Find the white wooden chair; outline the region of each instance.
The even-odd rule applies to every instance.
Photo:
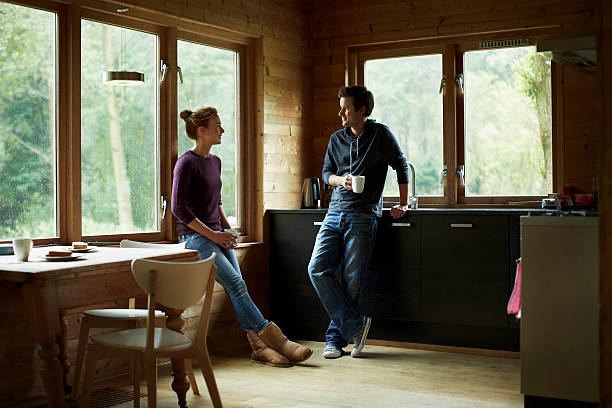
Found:
[[[137,259],[132,262],[132,272],[136,281],[148,296],[148,306],[147,327],[100,334],[92,336],[88,347],[83,395],[81,401],[81,407],[88,407],[92,391],[97,360],[110,357],[121,357],[134,358],[136,367],[136,381],[134,387],[134,406],[139,407],[139,389],[140,365],[145,362],[147,376],[148,408],[156,408],[157,357],[198,359],[214,408],[221,408],[222,406],[207,348],[207,336],[209,317],[213,294],[216,272],[214,252],[208,259],[192,262],[173,262]],[[205,295],[194,339],[166,328],[156,328],[154,322],[155,308],[158,303],[169,308],[182,310],[198,302]]]
[[[133,299],[130,299],[130,309],[93,309],[84,311],[81,320],[80,327],[80,331],[74,375],[72,383],[72,392],[71,397],[75,400],[78,396],[79,384],[85,351],[88,341],[90,328],[108,328],[129,329],[138,328],[143,320],[147,318],[148,312],[146,309],[134,309],[133,303]],[[172,244],[158,244],[128,240],[125,239],[120,242],[120,248],[145,248],[168,249],[186,249],[186,243]],[[186,366],[189,380],[194,394],[199,394],[199,389],[193,371],[190,360],[186,360]],[[130,379],[132,384],[134,384],[136,367],[131,359],[130,364]],[[156,310],[155,317],[160,318],[165,316],[164,312]]]

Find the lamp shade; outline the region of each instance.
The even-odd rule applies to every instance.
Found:
[[[144,73],[131,71],[107,71],[103,73],[103,83],[111,85],[128,86],[139,85],[144,83]]]

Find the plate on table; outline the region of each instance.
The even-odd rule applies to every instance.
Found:
[[[45,259],[48,261],[70,261],[83,259],[81,256],[77,255],[73,255],[53,256],[45,255]]]
[[[79,248],[67,247],[67,249],[72,251],[73,252],[81,253],[94,252],[96,251],[96,247],[92,246],[88,246],[87,248]]]

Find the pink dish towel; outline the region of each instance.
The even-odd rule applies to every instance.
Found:
[[[507,306],[507,314],[516,314],[518,319],[520,318],[521,304],[520,305],[521,289],[521,263],[517,262],[515,281],[513,290]]]

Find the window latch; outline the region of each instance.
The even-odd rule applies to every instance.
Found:
[[[463,94],[464,92],[464,77],[463,73],[456,75],[455,80],[456,85],[458,88],[460,93]]]
[[[182,71],[180,66],[177,66],[177,71],[179,76],[180,84],[183,84],[183,80]]]
[[[444,184],[444,178],[447,177],[448,173],[447,165],[443,165],[443,168],[440,173],[439,182],[440,184]]]
[[[161,82],[164,82],[166,75],[170,68],[170,65],[167,60],[161,60],[160,63],[160,67],[162,75],[161,80]]]
[[[440,84],[439,93],[442,94],[444,89],[445,88],[447,84],[446,75],[443,75],[441,79]]]
[[[465,169],[464,165],[458,165],[457,170],[457,174],[462,185],[465,185]]]
[[[163,196],[160,196],[160,204],[162,212],[161,217],[161,219],[164,219],[166,215],[166,211],[168,206],[169,196],[165,195],[161,195]]]

